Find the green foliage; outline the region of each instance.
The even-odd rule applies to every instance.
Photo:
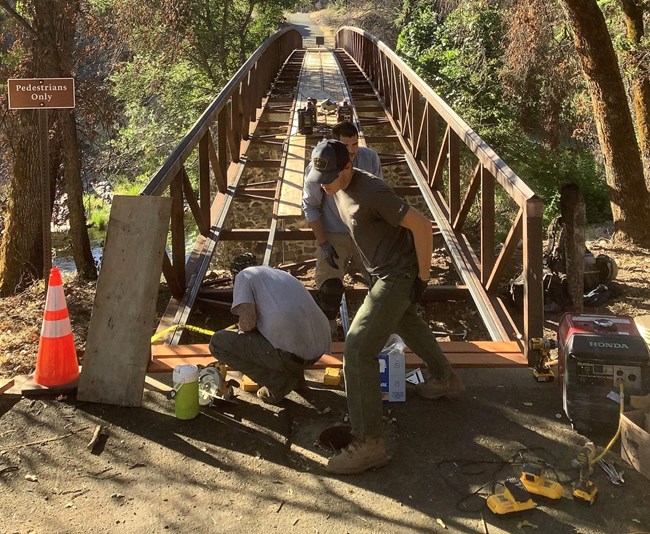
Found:
[[[88,193],[83,196],[84,205],[87,216],[87,222],[91,227],[100,232],[105,232],[107,227],[110,210],[110,206],[95,194]]]
[[[547,225],[559,212],[559,196],[562,185],[569,183],[577,183],[581,188],[585,202],[588,223],[599,223],[611,219],[611,211],[603,167],[597,164],[590,149],[576,146],[563,146],[551,149],[527,136],[521,131],[518,136],[512,135],[509,144],[499,149],[504,159],[545,203],[544,221]]]
[[[176,0],[173,11],[168,8],[168,0],[154,0],[148,3],[130,3],[123,0],[112,0],[118,20],[116,29],[131,52],[110,77],[114,95],[123,107],[123,121],[110,145],[115,154],[111,167],[112,182],[134,182],[139,189],[147,182],[203,111],[242,64],[281,23],[284,9],[292,7],[296,0]],[[100,6],[109,0],[95,0]]]
[[[564,183],[575,182],[581,186],[585,198],[589,222],[599,222],[611,217],[607,190],[602,167],[597,164],[590,148],[574,142],[567,142],[551,148],[533,133],[544,130],[542,125],[531,124],[532,115],[522,116],[518,111],[522,107],[517,95],[506,95],[502,82],[506,28],[503,12],[497,5],[476,0],[463,2],[445,17],[435,10],[435,2],[410,2],[406,23],[399,37],[397,51],[409,64],[450,106],[461,117],[487,141],[503,159],[545,202],[545,221],[549,221],[557,214],[559,189]],[[564,116],[569,122],[572,118],[567,109]],[[501,208],[510,209],[504,201]],[[542,113],[536,119],[545,120]]]
[[[209,82],[203,73],[184,59],[174,64],[166,64],[162,59],[137,56],[111,77],[114,88],[113,94],[124,105],[124,123],[112,145],[121,156],[121,167],[114,169],[118,176],[129,177],[139,184],[146,182],[176,145],[185,131],[189,129],[214,96]]]
[[[398,40],[397,52],[408,60],[414,70],[427,81],[436,92],[444,96],[446,102],[465,120],[484,135],[490,133],[499,134],[498,127],[509,115],[498,79],[502,51],[500,46],[504,32],[499,7],[478,1],[469,1],[463,3],[444,20],[429,8],[414,13],[412,21],[405,27]]]

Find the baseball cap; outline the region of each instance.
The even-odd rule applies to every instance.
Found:
[[[311,160],[312,168],[306,180],[322,184],[328,184],[334,181],[340,172],[346,165],[351,160],[346,146],[338,140],[323,140],[317,144],[313,151]]]
[[[249,267],[258,265],[257,260],[254,254],[249,252],[245,253],[242,253],[236,256],[230,266],[231,276],[232,274],[233,280],[237,274],[241,271]]]

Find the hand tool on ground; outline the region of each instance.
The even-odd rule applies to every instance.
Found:
[[[563,494],[563,487],[558,482],[550,480],[546,478],[544,468],[538,465],[532,464],[524,464],[520,480],[529,493],[543,496],[552,499],[560,499]]]
[[[441,337],[460,338],[461,341],[465,341],[469,332],[466,330],[464,330],[460,333],[456,333],[440,331],[432,331],[433,335],[437,337]]]
[[[495,514],[500,515],[527,510],[534,508],[536,505],[532,500],[529,493],[519,479],[512,477],[505,480],[501,483],[502,488],[501,491],[494,493],[487,498],[487,506]]]
[[[618,472],[613,463],[612,463],[605,459],[601,459],[598,463],[608,476],[611,482],[616,485],[622,485],[624,482],[623,476],[623,472]]]

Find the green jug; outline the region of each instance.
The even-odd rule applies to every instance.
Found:
[[[198,393],[199,381],[199,371],[197,365],[186,364],[175,366],[173,373],[173,389],[172,393],[175,401],[175,414],[178,419],[191,419],[197,416],[199,412],[199,397]]]

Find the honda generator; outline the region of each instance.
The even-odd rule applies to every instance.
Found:
[[[562,386],[564,411],[577,431],[588,431],[596,428],[615,427],[618,423],[620,407],[620,382],[622,381],[626,405],[632,395],[645,395],[650,393],[650,355],[644,338],[640,335],[632,318],[625,316],[575,314],[567,313],[561,319],[558,330],[558,383]]]

